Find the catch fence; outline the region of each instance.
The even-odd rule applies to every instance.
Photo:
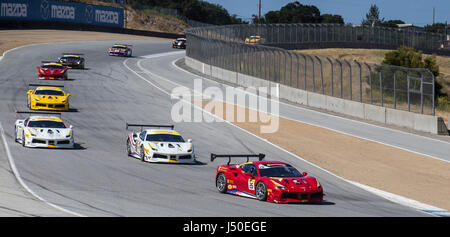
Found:
[[[380,65],[352,60],[340,59],[323,56],[311,55],[273,46],[275,41],[281,43],[286,44],[287,31],[281,30],[283,36],[273,37],[277,34],[268,34],[266,39],[262,33],[263,41],[258,44],[244,44],[245,38],[251,35],[256,35],[247,30],[242,30],[252,26],[237,27],[233,26],[221,26],[217,27],[203,27],[190,29],[185,31],[189,44],[186,51],[187,56],[213,66],[259,78],[291,87],[335,97],[396,109],[404,110],[418,113],[435,115],[435,86],[434,88],[435,78],[432,72],[425,68],[417,69],[387,65]],[[290,34],[290,39],[299,32],[295,31]],[[297,35],[297,40],[306,37],[303,35]],[[327,31],[322,32],[322,26],[320,33],[326,35]],[[253,26],[256,31],[259,26]],[[266,30],[271,28],[265,26]],[[291,26],[291,30],[296,28]]]

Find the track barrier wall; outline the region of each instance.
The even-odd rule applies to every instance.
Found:
[[[448,131],[442,118],[436,116],[421,114],[405,111],[388,108],[370,104],[353,101],[295,88],[255,77],[232,71],[204,63],[186,55],[185,62],[187,66],[197,71],[224,81],[243,87],[268,87],[279,86],[279,94],[269,96],[278,96],[282,99],[299,104],[355,117],[361,119],[373,121],[389,125],[393,125],[428,133],[444,135],[448,135]]]

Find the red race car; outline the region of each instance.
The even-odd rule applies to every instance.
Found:
[[[38,78],[41,79],[47,79],[56,80],[63,79],[67,80],[68,78],[68,67],[63,65],[59,63],[54,62],[42,61],[43,65],[37,67],[38,71]]]
[[[263,161],[265,154],[237,155],[223,155],[211,154],[211,161],[217,158],[229,158],[227,165],[222,165],[218,166],[216,176],[216,186],[219,192],[226,193],[253,198],[263,201],[267,201],[277,203],[321,203],[323,200],[323,188],[317,179],[311,176],[307,176],[306,172],[301,173],[292,166],[286,163],[278,161]],[[238,158],[247,158],[247,162],[240,164],[230,164],[232,158]],[[251,157],[257,157],[259,161],[248,162]]]

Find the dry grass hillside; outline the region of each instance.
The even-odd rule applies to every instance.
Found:
[[[159,13],[155,11],[149,10],[141,10],[133,9],[130,5],[126,4],[122,5],[121,4],[107,3],[95,0],[71,0],[71,2],[78,2],[88,4],[117,7],[125,8],[125,16],[126,20],[125,24],[125,28],[143,30],[162,32],[181,34],[183,34],[183,31],[189,27],[186,22],[176,17]]]

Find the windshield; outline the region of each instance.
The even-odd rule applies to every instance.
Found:
[[[126,47],[122,46],[114,46],[111,48],[116,49],[126,49]]]
[[[64,67],[60,65],[43,65],[42,68],[47,69],[64,69]]]
[[[289,165],[282,165],[276,164],[278,165],[261,165],[259,166],[260,176],[263,177],[302,177],[301,173],[293,167]]]
[[[28,123],[28,127],[46,128],[66,128],[66,126],[63,122],[53,121],[45,120],[41,120],[43,121],[31,121]]]
[[[63,57],[60,59],[64,61],[69,60],[73,60],[71,61],[79,60],[79,57]]]
[[[62,96],[65,94],[61,91],[51,90],[36,90],[35,93],[35,95],[51,95]]]
[[[148,134],[146,137],[146,141],[163,142],[178,142],[183,143],[185,142],[183,138],[179,135],[165,134]]]

